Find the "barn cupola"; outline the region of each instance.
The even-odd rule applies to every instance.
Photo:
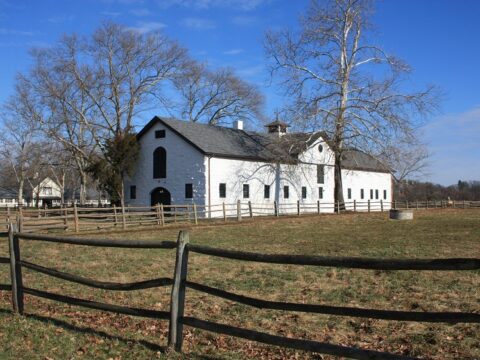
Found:
[[[287,129],[289,125],[281,121],[278,118],[274,121],[264,126],[267,128],[267,132],[270,134],[274,135],[281,136],[287,133]]]

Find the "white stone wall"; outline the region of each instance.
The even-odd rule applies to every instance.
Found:
[[[297,201],[301,201],[302,211],[316,212],[319,198],[319,187],[323,187],[323,199],[320,199],[322,212],[331,212],[333,208],[333,168],[334,158],[325,143],[321,154],[318,150],[319,141],[301,156],[302,165],[291,165],[268,163],[231,159],[210,158],[210,197],[212,205],[227,203],[227,215],[233,216],[237,213],[234,205],[239,199],[242,203],[242,215],[248,215],[248,200],[254,205],[254,215],[267,214],[273,214],[275,199],[279,205],[279,213],[295,213],[297,209]],[[325,179],[323,184],[317,184],[317,164],[325,164]],[[219,187],[221,182],[226,184],[226,198],[220,198]],[[220,206],[212,206],[212,217],[223,215]],[[249,184],[249,198],[243,198],[243,184]],[[270,185],[270,198],[266,199],[264,195],[264,185]],[[289,186],[289,199],[284,199],[284,186]],[[307,197],[302,199],[302,187],[307,187]]]
[[[195,203],[201,205],[205,204],[206,183],[205,172],[205,158],[202,153],[163,124],[157,123],[140,139],[140,156],[133,176],[125,182],[125,198],[127,204],[142,206],[150,206],[151,200],[151,192],[158,187],[162,187],[166,189],[171,193],[171,204],[178,204]],[[153,179],[153,153],[158,146],[163,146],[166,150],[166,156],[167,166],[165,179]],[[185,183],[193,183],[193,199],[185,199]],[[130,199],[130,185],[136,185],[136,199]],[[165,138],[155,138],[155,130],[165,130]]]
[[[279,205],[279,213],[297,213],[297,201],[300,201],[302,212],[317,212],[317,201],[320,201],[321,212],[332,212],[334,208],[334,156],[327,144],[321,139],[300,156],[301,165],[288,165],[204,156],[201,152],[163,124],[157,123],[140,139],[140,155],[133,177],[125,182],[126,203],[135,206],[149,206],[151,201],[151,192],[158,187],[162,187],[170,191],[172,204],[181,204],[196,203],[199,207],[200,217],[205,207],[205,216],[219,217],[223,216],[222,203],[226,203],[227,216],[236,216],[236,204],[239,199],[242,204],[242,216],[248,216],[248,201],[253,204],[254,215],[273,214],[275,199]],[[357,210],[367,210],[367,201],[370,197],[370,189],[374,190],[372,204],[384,198],[384,190],[388,191],[384,209],[390,209],[391,193],[391,174],[351,170],[342,170],[345,201],[348,209],[353,209],[353,200],[358,201]],[[165,147],[167,154],[167,177],[163,179],[153,179],[153,153],[158,146]],[[324,184],[317,184],[317,164],[325,165]],[[193,199],[185,199],[185,183],[193,183]],[[220,183],[226,183],[226,198],[220,198],[219,188]],[[243,198],[243,184],[249,184],[249,198]],[[136,199],[130,199],[130,185],[136,185]],[[155,130],[165,130],[165,138],[155,138]],[[264,185],[270,185],[270,198],[264,198]],[[289,186],[289,199],[284,199],[284,186]],[[307,188],[307,197],[302,199],[302,186]],[[323,198],[319,199],[319,187],[323,187]],[[360,191],[364,188],[364,199],[360,199]],[[351,189],[351,199],[348,199],[348,189]],[[378,210],[372,205],[371,211]],[[378,189],[378,199],[374,198]],[[319,145],[324,149],[319,152]]]
[[[371,203],[371,211],[380,211],[380,200],[382,200],[385,210],[391,209],[392,189],[392,181],[391,174],[387,173],[373,172],[354,170],[342,170],[343,191],[347,209],[353,210],[354,206],[353,202],[356,201],[356,207],[357,211],[368,211],[368,199]],[[361,200],[361,189],[364,189],[364,198]],[[351,189],[351,199],[348,198],[348,189]],[[386,196],[384,196],[384,191],[386,191]],[[378,199],[377,196],[377,190],[378,192]]]

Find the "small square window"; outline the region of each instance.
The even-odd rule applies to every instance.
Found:
[[[270,185],[265,185],[264,188],[264,197],[265,199],[269,199],[270,197]]]
[[[156,130],[155,133],[155,138],[165,138],[165,130]]]
[[[348,188],[347,191],[347,195],[348,199],[351,199],[352,197],[352,193],[351,188]]]
[[[364,189],[361,189],[360,192],[360,198],[363,199],[364,199]]]
[[[370,189],[370,199],[373,199],[373,189]]]
[[[249,184],[244,184],[243,187],[243,198],[249,198]]]
[[[307,197],[307,187],[303,186],[302,189],[302,199],[306,199]]]
[[[319,199],[323,199],[323,187],[319,187]]]
[[[185,185],[185,198],[188,199],[192,199],[193,197],[193,185],[190,183],[186,184]]]
[[[379,197],[379,191],[377,188],[375,191],[375,199],[377,199],[378,201]]]
[[[134,185],[130,186],[130,199],[136,199],[136,187],[137,186]]]
[[[289,198],[289,186],[284,186],[284,198],[287,199]]]
[[[387,190],[384,190],[383,193],[383,197],[385,201],[387,198]]]
[[[226,196],[226,184],[224,183],[220,183],[219,186],[219,197],[221,198],[225,198]]]

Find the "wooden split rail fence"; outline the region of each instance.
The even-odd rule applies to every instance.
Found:
[[[392,209],[421,209],[454,208],[466,209],[475,208],[480,209],[480,201],[418,201],[408,202],[375,200],[355,201],[348,201],[343,204],[319,201],[315,203],[305,203],[300,201],[289,203],[283,203],[255,204],[251,202],[222,203],[209,206],[193,204],[174,205],[140,206],[97,208],[84,208],[76,207],[49,209],[42,209],[0,210],[0,225],[2,224],[5,233],[9,222],[16,222],[21,232],[34,232],[56,230],[75,232],[109,229],[124,229],[137,226],[163,226],[174,223],[190,223],[197,224],[201,221],[212,219],[227,221],[232,220],[240,221],[244,218],[251,218],[265,216],[300,215],[348,212],[380,212]]]
[[[375,270],[402,270],[419,271],[430,270],[441,271],[450,270],[463,271],[480,269],[480,258],[420,259],[387,259],[270,254],[235,251],[190,244],[188,232],[180,231],[177,241],[108,240],[65,237],[57,237],[14,232],[14,225],[9,228],[9,239],[10,258],[0,257],[0,264],[10,264],[11,284],[0,284],[0,290],[11,291],[14,312],[22,315],[24,311],[24,294],[78,306],[121,314],[137,316],[169,321],[169,332],[168,345],[177,351],[181,351],[183,340],[183,327],[187,326],[207,331],[277,346],[357,359],[412,359],[406,356],[315,341],[291,338],[214,322],[185,315],[186,289],[194,290],[235,302],[261,309],[270,309],[331,315],[401,321],[425,322],[454,324],[459,323],[480,323],[480,313],[452,312],[432,312],[385,310],[362,308],[272,301],[245,296],[187,280],[189,254],[199,254],[233,260],[304,266],[316,266]],[[166,277],[131,283],[116,283],[99,281],[67,273],[22,260],[20,253],[20,240],[29,241],[42,241],[56,243],[102,247],[116,247],[138,249],[176,249],[176,259],[173,279]],[[133,291],[171,285],[171,296],[169,312],[121,306],[71,297],[25,286],[22,279],[23,268],[67,281],[90,287],[115,291]]]

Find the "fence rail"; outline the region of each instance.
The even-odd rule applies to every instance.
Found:
[[[335,257],[277,254],[265,254],[222,249],[190,244],[188,232],[180,231],[177,241],[147,241],[125,240],[88,239],[69,237],[58,237],[14,232],[14,224],[9,229],[9,241],[10,257],[0,257],[0,264],[10,264],[11,284],[0,284],[0,291],[11,291],[14,312],[23,314],[24,305],[23,300],[24,294],[83,307],[115,313],[169,321],[169,346],[178,351],[182,350],[183,336],[183,326],[186,326],[272,345],[358,359],[411,359],[410,357],[371,350],[355,348],[308,340],[289,338],[191,317],[184,314],[187,288],[234,302],[257,308],[352,317],[357,317],[397,321],[405,321],[455,324],[460,323],[480,323],[480,314],[463,312],[442,312],[386,310],[327,305],[272,301],[246,296],[187,280],[189,253],[212,256],[241,261],[252,261],[266,263],[376,270],[400,270],[415,271],[434,270],[439,271],[450,270],[463,271],[480,269],[480,258],[418,259],[380,259],[353,257]],[[104,282],[64,272],[22,260],[20,254],[20,239],[27,241],[42,241],[54,243],[102,247],[114,247],[140,249],[176,249],[176,259],[173,279],[165,277],[128,283]],[[22,275],[23,268],[77,284],[110,291],[133,291],[167,286],[171,286],[170,311],[162,311],[109,304],[57,294],[24,286]]]
[[[145,206],[128,206],[123,209],[115,206],[108,208],[84,208],[76,207],[53,209],[34,209],[0,210],[0,225],[6,229],[9,222],[16,221],[20,232],[35,232],[53,230],[61,230],[69,232],[76,232],[109,229],[123,229],[141,226],[164,226],[170,224],[192,223],[197,224],[201,221],[214,219],[227,221],[232,220],[240,221],[244,218],[293,215],[297,216],[318,214],[347,212],[382,212],[391,209],[430,209],[445,208],[468,209],[480,209],[480,201],[448,201],[444,200],[432,201],[392,201],[377,200],[347,201],[343,204],[319,201],[312,203],[307,203],[300,201],[288,203],[262,203],[242,202],[205,205],[192,204]]]

